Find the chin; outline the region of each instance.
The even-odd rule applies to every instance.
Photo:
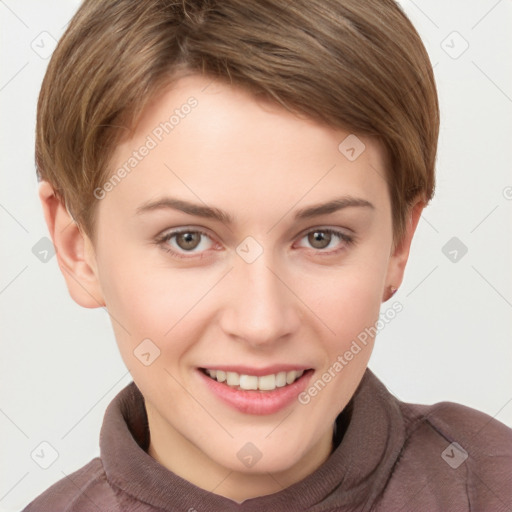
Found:
[[[218,464],[232,471],[249,474],[282,473],[302,464],[307,457],[311,447],[315,448],[321,440],[321,435],[306,444],[307,434],[295,431],[293,436],[290,436],[290,426],[287,424],[285,433],[273,438],[269,437],[269,430],[267,429],[259,435],[254,435],[254,430],[250,436],[237,435],[235,440],[231,442],[229,446],[221,446],[215,447],[215,452],[207,453]],[[211,451],[213,446],[209,445],[207,452]]]

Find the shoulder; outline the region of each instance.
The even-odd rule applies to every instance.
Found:
[[[400,407],[406,424],[406,429],[410,438],[421,436],[424,431],[422,427],[436,433],[438,438],[453,442],[459,441],[461,445],[465,445],[472,450],[474,456],[485,454],[491,456],[506,452],[510,455],[512,454],[512,429],[489,415],[475,409],[454,402],[442,402],[432,405],[424,405],[399,402]]]
[[[391,486],[409,488],[408,496],[415,496],[409,505],[429,503],[436,511],[435,504],[452,505],[451,510],[508,510],[512,505],[512,429],[485,413],[457,403],[443,402],[432,405],[413,404],[397,401],[404,419],[405,442],[390,481]]]
[[[24,508],[22,512],[79,512],[93,510],[108,510],[114,512],[118,510],[116,504],[113,490],[107,482],[102,463],[100,458],[95,458],[78,470],[68,475],[51,486]]]

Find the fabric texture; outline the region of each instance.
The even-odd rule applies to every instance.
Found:
[[[133,381],[112,400],[106,411],[100,435],[100,457],[92,460],[85,466],[54,484],[27,506],[23,512],[155,512],[169,511],[198,512],[332,512],[467,511],[512,512],[512,429],[483,413],[459,404],[444,402],[428,406],[402,402],[392,395],[374,374],[368,369],[350,402],[337,419],[335,448],[330,456],[318,469],[301,481],[274,494],[247,500],[241,504],[202,489],[179,477],[148,455],[149,431],[143,396]]]

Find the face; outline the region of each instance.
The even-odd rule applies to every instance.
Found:
[[[146,401],[154,455],[164,460],[167,448],[208,465],[244,473],[286,472],[320,464],[315,454],[328,455],[334,420],[350,399],[365,372],[373,345],[372,337],[353,346],[359,335],[377,322],[383,295],[397,264],[392,245],[391,206],[385,176],[383,148],[374,140],[301,119],[274,105],[262,103],[245,92],[194,74],[177,81],[148,106],[132,137],[118,146],[112,160],[113,178],[98,191],[96,234],[89,260],[111,318],[121,355]],[[192,468],[172,468],[187,477]]]

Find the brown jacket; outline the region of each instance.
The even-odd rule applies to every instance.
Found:
[[[337,418],[338,445],[323,465],[303,480],[277,493],[247,500],[241,504],[201,489],[172,473],[147,454],[149,434],[143,397],[133,382],[121,391],[107,408],[100,436],[100,457],[53,485],[26,507],[23,512],[156,512],[171,511],[194,512],[296,512],[301,511],[324,512],[372,511],[379,512],[449,512],[512,512],[512,430],[485,414],[455,403],[444,402],[429,406],[401,402],[392,395],[368,368],[351,402]]]

